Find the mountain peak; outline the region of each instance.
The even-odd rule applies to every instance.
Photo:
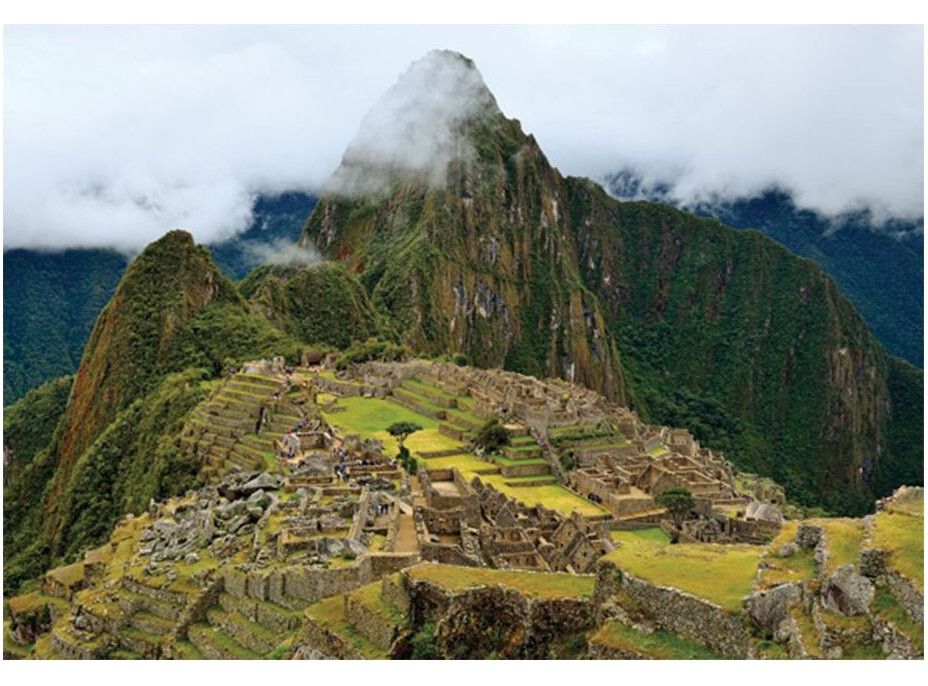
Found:
[[[327,191],[334,194],[352,196],[377,193],[390,185],[390,180],[398,174],[407,180],[412,176],[432,186],[443,186],[448,164],[454,161],[470,159],[475,153],[465,133],[467,123],[502,115],[473,60],[451,50],[434,50],[410,65],[394,85],[383,94],[364,118],[359,131],[347,149],[340,165],[329,182]]]

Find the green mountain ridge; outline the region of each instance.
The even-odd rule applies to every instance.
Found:
[[[504,118],[491,98],[470,117],[455,121],[455,148],[469,152],[447,163],[441,180],[369,165],[357,154],[350,159],[353,170],[385,181],[373,192],[354,197],[332,192],[322,197],[305,225],[300,246],[316,248],[329,262],[301,267],[260,266],[237,287],[218,271],[207,250],[182,231],[171,232],[138,255],[98,319],[63,407],[64,380],[5,410],[5,433],[19,437],[20,474],[4,492],[5,588],[11,588],[104,539],[120,516],[190,487],[197,471],[177,450],[181,422],[230,364],[280,354],[295,363],[307,349],[340,348],[375,335],[402,343],[421,355],[464,355],[471,364],[577,381],[637,410],[645,421],[689,428],[708,446],[722,449],[739,468],[781,478],[794,498],[840,512],[859,513],[902,482],[922,483],[922,372],[886,354],[822,269],[757,233],[740,231],[663,206],[618,202],[589,180],[562,177],[516,121]],[[55,430],[41,433],[26,425],[36,419]]]
[[[365,175],[383,180],[375,190],[357,194],[335,188],[321,197],[299,241],[348,266],[366,287],[376,307],[391,319],[407,346],[428,353],[462,353],[474,364],[578,381],[638,410],[647,421],[692,425],[677,419],[698,419],[694,431],[706,445],[723,449],[739,467],[781,477],[802,502],[823,504],[836,511],[861,514],[876,497],[887,493],[876,472],[888,470],[922,477],[922,441],[906,445],[888,439],[891,432],[921,433],[920,407],[895,407],[895,398],[916,399],[909,386],[920,374],[910,370],[889,390],[890,358],[822,269],[756,232],[740,231],[657,204],[618,202],[590,180],[562,177],[547,161],[534,138],[524,134],[518,121],[506,119],[491,100],[449,123],[450,148],[463,152],[448,163],[442,184],[398,172],[396,165],[364,160],[363,150],[350,148],[335,177]],[[439,53],[431,58],[477,72],[467,58]]]

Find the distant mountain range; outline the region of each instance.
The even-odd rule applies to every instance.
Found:
[[[832,218],[797,206],[789,193],[774,187],[753,196],[684,205],[674,199],[672,184],[666,182],[646,183],[633,171],[627,169],[607,177],[605,185],[610,194],[621,200],[645,200],[668,204],[702,216],[713,217],[734,228],[759,230],[799,255],[814,260],[831,276],[890,353],[923,368],[924,314],[924,249],[923,220],[914,221],[894,219],[878,222],[868,211],[848,212]]]
[[[58,252],[15,249],[3,252],[4,272],[4,290],[3,311],[4,354],[3,403],[8,406],[30,390],[49,380],[75,372],[96,318],[112,296],[130,260],[130,256],[108,249],[75,249]],[[315,203],[315,197],[301,192],[289,192],[274,196],[258,196],[253,209],[253,222],[246,231],[230,240],[209,246],[215,263],[225,275],[234,280],[242,279],[253,267],[266,261],[272,253],[294,243]]]

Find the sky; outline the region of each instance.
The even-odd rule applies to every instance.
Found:
[[[134,251],[173,228],[185,228],[200,242],[220,240],[247,229],[254,194],[296,190],[317,191],[325,185],[371,109],[413,62],[435,48],[455,49],[473,59],[504,114],[519,120],[562,173],[601,179],[610,172],[633,167],[647,179],[670,180],[681,201],[748,194],[775,184],[794,193],[799,205],[831,214],[867,206],[879,216],[915,218],[923,216],[923,36],[921,26],[669,26],[665,27],[323,26],[5,26],[3,33],[3,247],[110,247]]]

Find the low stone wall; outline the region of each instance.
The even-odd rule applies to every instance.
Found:
[[[331,569],[314,568],[297,565],[280,570],[260,570],[246,571],[230,566],[222,570],[226,592],[237,598],[253,598],[259,600],[268,600],[284,607],[299,607],[323,598],[350,591],[377,580],[385,575],[393,573],[418,561],[418,555],[407,553],[369,553],[362,556],[351,566]]]
[[[676,634],[685,639],[699,643],[713,651],[728,657],[745,658],[748,653],[748,629],[744,615],[727,611],[717,605],[674,588],[658,586],[626,574],[610,562],[601,562],[597,567],[597,581],[594,596],[600,603],[620,595],[624,605],[634,606],[642,621],[652,624],[656,628]]]
[[[397,628],[389,619],[372,609],[356,598],[349,595],[345,597],[345,616],[347,621],[373,644],[382,650],[388,651],[392,645],[397,633]]]
[[[307,617],[303,628],[303,643],[311,647],[325,657],[334,659],[355,660],[363,659],[362,655],[342,637],[334,633],[312,618]]]
[[[479,659],[494,656],[506,659],[540,659],[546,656],[550,646],[569,637],[593,629],[596,623],[596,608],[589,599],[528,598],[515,590],[499,586],[471,588],[453,592],[426,580],[414,580],[403,573],[403,584],[410,599],[410,619],[415,628],[431,617],[437,622],[436,643],[441,654],[449,657]]]
[[[410,601],[401,579],[390,576],[385,576],[381,583],[381,597],[388,603],[398,608],[404,615],[409,613]]]
[[[889,587],[893,594],[902,606],[911,619],[921,625],[924,625],[924,598],[912,581],[895,572],[887,570],[886,577]]]

